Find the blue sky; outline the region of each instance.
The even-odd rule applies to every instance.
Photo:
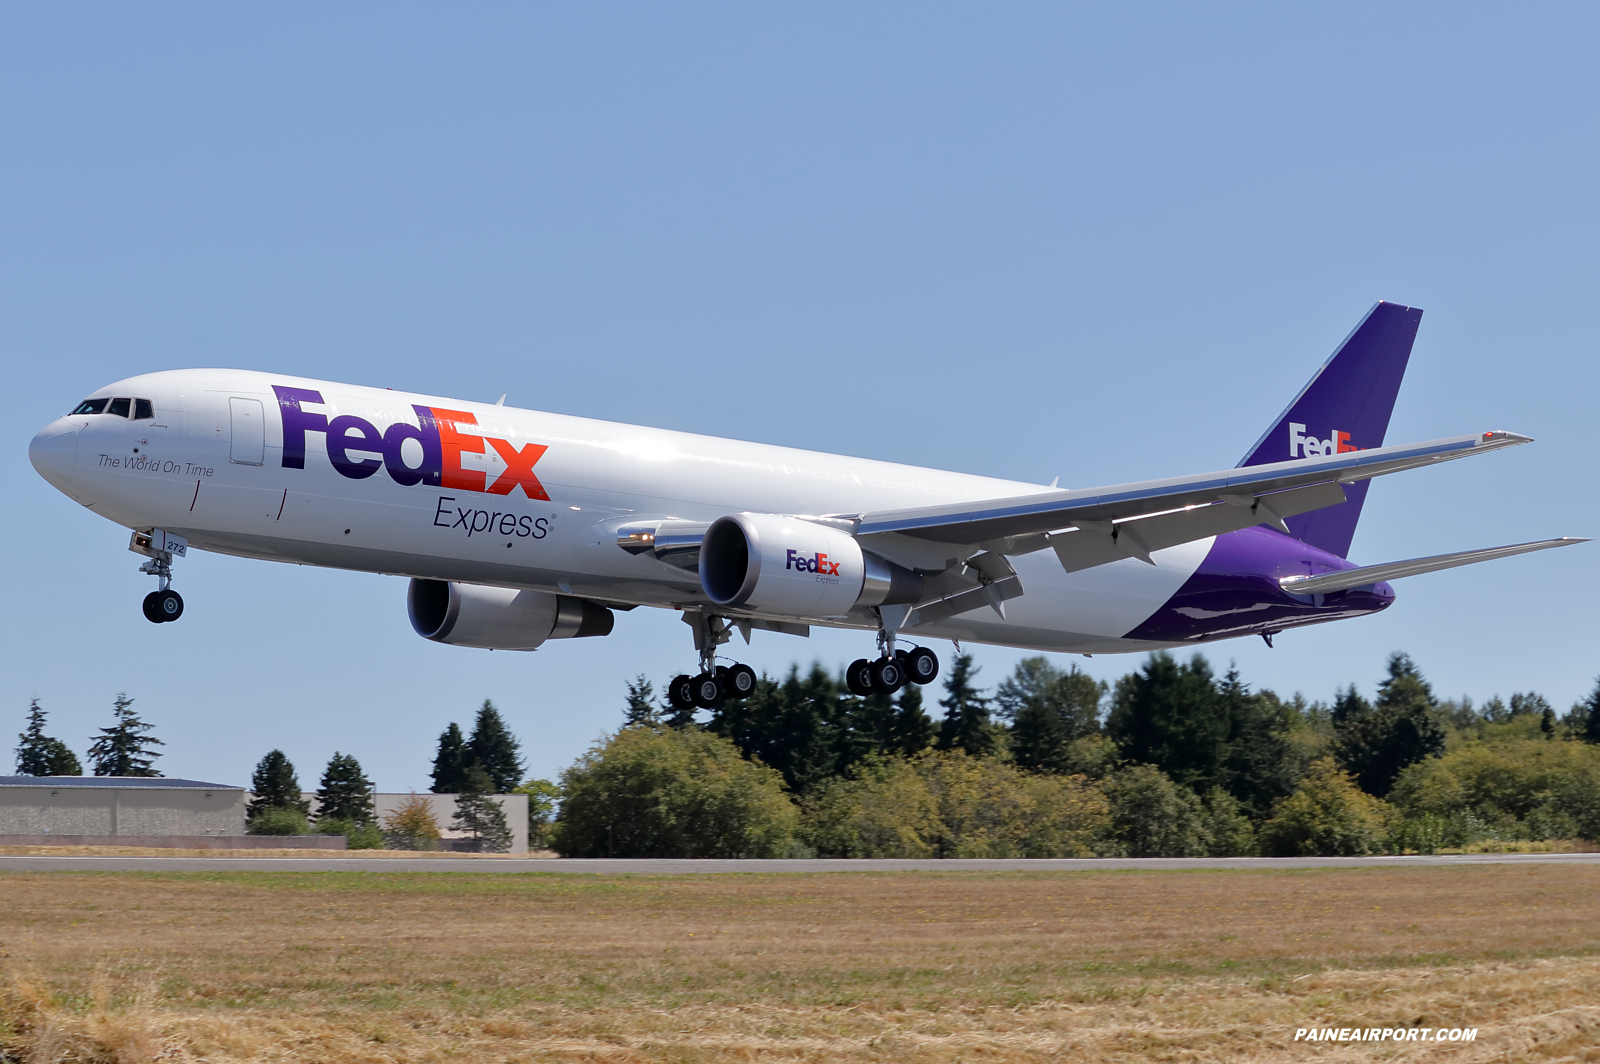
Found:
[[[286,749],[309,786],[335,749],[358,756],[383,790],[425,789],[435,736],[490,696],[506,712],[538,775],[553,775],[618,720],[627,677],[667,678],[693,664],[688,628],[655,610],[622,615],[612,638],[550,645],[531,655],[440,648],[409,631],[402,580],[199,555],[180,566],[184,621],[153,627],[138,612],[147,589],[126,535],[46,486],[26,462],[27,439],[95,387],[138,372],[196,365],[258,368],[516,405],[1077,487],[1232,466],[1363,312],[1380,297],[1427,309],[1389,442],[1506,428],[1537,436],[1537,445],[1389,479],[1374,487],[1351,555],[1362,563],[1600,530],[1593,475],[1597,260],[1595,8],[1578,5],[1159,6],[350,5],[8,5],[0,15],[0,347],[12,384],[0,480],[11,516],[11,608],[0,613],[0,738],[19,732],[31,696],[80,755],[124,689],[166,740],[166,773],[241,784],[264,751]],[[1414,578],[1387,614],[1207,649],[1255,685],[1322,698],[1352,680],[1370,691],[1389,651],[1407,649],[1443,695],[1540,690],[1563,708],[1592,688],[1600,667],[1599,544]],[[821,632],[809,641],[761,633],[740,657],[773,672],[816,658],[834,667],[869,651],[868,636]],[[978,647],[982,681],[997,682],[1022,654]],[[1113,679],[1138,658],[1065,659]]]

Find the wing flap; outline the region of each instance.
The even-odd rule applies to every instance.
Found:
[[[1345,502],[1344,488],[1335,480],[1260,496],[1230,496],[1228,500],[1115,523],[1099,524],[1087,521],[1072,531],[1048,535],[1048,545],[1054,549],[1065,571],[1074,572],[1131,556],[1152,563],[1150,552],[1263,524],[1278,524],[1286,517]]]
[[[1279,582],[1281,587],[1294,594],[1330,593],[1371,584],[1535,551],[1587,542],[1585,538],[1564,537],[1555,539],[1425,557],[1315,575],[1284,577]]]
[[[1418,443],[1111,487],[1041,493],[1008,499],[861,514],[856,534],[864,539],[887,532],[966,546],[1022,538],[1065,529],[1082,521],[1112,522],[1216,502],[1228,496],[1255,497],[1319,483],[1347,483],[1528,442],[1531,438],[1504,431]]]

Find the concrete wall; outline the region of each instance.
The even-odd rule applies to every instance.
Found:
[[[129,835],[0,834],[0,846],[118,846],[142,848],[169,848],[226,850],[239,849],[294,849],[342,851],[347,849],[347,839],[342,836],[277,837],[273,836],[196,836],[162,835],[139,836]]]
[[[0,834],[141,835],[244,835],[246,796],[242,790],[189,788],[56,787],[0,786]]]
[[[528,795],[496,795],[491,798],[501,807],[512,833],[511,853],[528,853]],[[452,794],[439,794],[427,793],[418,795],[427,802],[444,839],[467,838],[466,833],[454,830],[451,826],[456,810],[456,796]],[[380,825],[386,816],[410,798],[410,794],[380,794],[373,795]]]

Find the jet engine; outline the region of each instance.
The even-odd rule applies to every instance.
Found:
[[[615,615],[606,607],[581,598],[533,591],[415,578],[410,581],[407,600],[408,617],[415,631],[427,639],[452,645],[503,650],[534,650],[547,639],[610,635]]]
[[[744,513],[720,517],[706,530],[698,556],[702,588],[716,605],[797,617],[839,617],[856,608],[916,602],[923,594],[922,576],[863,551],[855,538],[846,531],[816,522],[770,514]]]

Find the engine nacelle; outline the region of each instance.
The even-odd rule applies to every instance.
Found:
[[[698,557],[702,588],[714,604],[794,617],[839,617],[854,608],[916,602],[922,595],[922,577],[864,551],[854,537],[843,530],[814,522],[768,514],[744,513],[718,518],[705,532]]]
[[[534,650],[547,639],[610,635],[615,615],[608,608],[584,599],[541,592],[413,578],[408,589],[407,610],[413,629],[427,639],[452,645],[503,650]]]

